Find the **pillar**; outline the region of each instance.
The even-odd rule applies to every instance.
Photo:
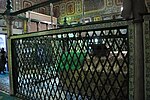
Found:
[[[14,95],[14,87],[13,89],[14,86],[13,81],[14,83],[13,79],[13,75],[12,60],[12,56],[11,43],[11,39],[10,38],[13,33],[13,31],[12,18],[10,14],[12,10],[12,4],[11,0],[7,0],[6,10],[5,15],[7,26],[7,37],[8,37],[7,41],[8,45],[7,44],[8,48],[8,62],[9,72],[10,86],[10,95]]]
[[[142,21],[138,21],[136,22],[135,23],[135,91],[134,98],[135,96],[134,100],[144,100],[144,52],[143,37],[143,25]]]

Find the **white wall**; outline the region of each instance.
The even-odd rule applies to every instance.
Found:
[[[6,47],[7,49],[6,44],[6,35],[2,34],[0,34],[0,49],[3,47],[5,50],[6,52],[7,50]]]

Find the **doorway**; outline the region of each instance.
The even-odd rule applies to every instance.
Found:
[[[0,91],[6,92],[9,93],[9,88],[10,90],[9,85],[10,87],[9,82],[9,74],[8,65],[6,62],[4,73],[5,71],[5,75],[2,71],[0,75],[0,81],[1,79],[0,84]],[[0,49],[3,48],[4,48],[4,49],[6,52],[7,54],[7,35],[2,33],[0,33]]]

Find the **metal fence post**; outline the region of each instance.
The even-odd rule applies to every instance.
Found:
[[[140,22],[136,22],[135,25],[135,100],[144,100],[144,51],[143,47],[144,49],[143,42],[143,26],[142,24],[144,23]]]
[[[144,63],[144,49],[143,34],[143,16],[140,14],[147,13],[146,7],[145,4],[146,3],[142,0],[135,0],[135,2],[133,4],[133,14],[134,18],[135,30],[135,100],[145,100],[144,81],[144,66],[145,68]],[[141,8],[139,9],[136,8]]]
[[[11,0],[7,0],[7,3],[6,8],[7,8],[5,12],[5,16],[7,24],[7,34],[8,40],[7,38],[8,48],[8,60],[9,72],[10,86],[10,95],[14,95],[14,90],[13,85],[14,87],[13,80],[13,72],[12,68],[13,70],[12,65],[12,59],[11,44],[11,39],[10,38],[12,34],[13,30],[12,19],[10,15],[10,14],[12,10],[12,1]]]

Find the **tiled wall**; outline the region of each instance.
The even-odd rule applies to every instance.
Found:
[[[54,15],[59,18],[60,23],[63,23],[63,20],[65,16],[67,19],[68,24],[73,21],[78,21],[78,23],[83,16],[83,13],[84,15],[84,17],[90,17],[92,21],[97,21],[102,20],[111,19],[115,18],[120,17],[121,10],[122,0],[84,0],[84,13],[83,12],[82,4],[82,0],[61,0],[63,1],[54,4]]]
[[[45,0],[12,0],[13,2],[13,10],[15,11],[25,8],[29,7],[42,2],[47,1]],[[33,11],[39,12],[45,14],[49,14],[49,8],[48,7],[50,6],[45,6],[47,7],[41,7],[37,9],[36,9]]]
[[[116,18],[120,17],[122,1],[124,0],[84,0],[85,8],[85,17],[91,17],[93,21],[96,20],[102,20]],[[70,22],[75,21],[79,21],[82,17],[82,10],[83,12],[82,5],[82,0],[61,0],[61,1],[54,4],[54,13],[55,17],[59,18],[60,23],[62,23],[64,17],[67,17],[67,21]],[[13,4],[13,9],[14,11],[22,9],[27,7],[32,6],[35,4],[46,1],[47,0],[12,0]],[[49,5],[48,6],[42,7],[34,10],[34,11],[49,15],[50,14]],[[0,12],[2,12],[2,10],[6,8],[6,0],[0,0]],[[150,0],[145,0],[148,11],[150,11]]]
[[[92,21],[100,20],[104,20],[109,19],[120,17],[121,8],[122,2],[122,0],[84,0],[85,10],[84,17],[91,17]],[[80,21],[80,20],[82,17],[83,13],[82,0],[60,0],[62,1],[53,4],[54,6],[53,11],[54,9],[54,16],[58,18],[59,18],[60,23],[63,23],[63,20],[65,16],[67,19],[68,24],[69,23],[73,21]],[[13,8],[15,11],[24,8],[32,6],[40,2],[44,2],[44,0],[13,0]],[[36,9],[34,11],[49,15],[50,14],[49,5],[47,5],[47,6]]]
[[[89,17],[93,20],[92,21],[106,20],[109,19],[120,18],[121,8],[123,0],[84,0],[85,10],[84,17]],[[54,3],[54,16],[58,18],[60,23],[62,24],[64,19],[65,16],[67,19],[68,24],[69,24],[74,21],[78,21],[78,23],[83,16],[82,1],[83,0],[61,0],[60,2]],[[13,0],[14,10],[17,10],[31,6],[33,6],[35,4],[46,1],[47,0]],[[34,11],[49,15],[50,14],[50,10],[49,5],[48,6],[42,7],[34,10]],[[145,0],[148,11],[150,11],[150,0]],[[2,0],[0,1],[1,2]]]

